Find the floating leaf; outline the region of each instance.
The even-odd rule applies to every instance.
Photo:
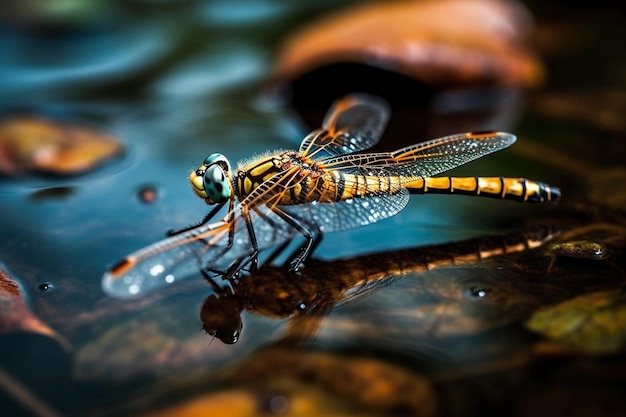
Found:
[[[423,0],[418,1],[385,2],[360,5],[326,17],[290,35],[281,51],[276,71],[277,78],[295,79],[316,68],[336,63],[358,63],[393,71],[419,80],[430,85],[464,85],[489,84],[513,86],[538,84],[543,78],[542,65],[522,43],[530,24],[529,14],[515,2],[487,0]]]
[[[582,295],[559,304],[539,310],[530,319],[526,324],[529,329],[543,335],[552,340],[565,345],[575,350],[593,354],[603,354],[612,353],[621,349],[626,345],[626,293],[621,290],[613,290]]]
[[[4,271],[0,268],[0,335],[11,334],[21,332],[28,332],[35,333],[50,337],[56,340],[65,348],[69,350],[69,343],[63,338],[33,315],[24,300],[23,294],[18,284]]]
[[[40,172],[61,175],[77,174],[90,170],[105,160],[120,153],[122,149],[121,145],[111,136],[89,128],[63,123],[32,116],[21,116],[9,119],[0,123],[0,174],[9,175],[19,175],[31,172]]]

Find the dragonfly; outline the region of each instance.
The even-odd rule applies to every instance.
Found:
[[[314,249],[323,234],[365,226],[394,216],[405,208],[412,194],[454,194],[487,197],[533,203],[556,201],[560,196],[560,190],[547,184],[523,178],[435,176],[444,172],[512,145],[517,140],[514,134],[496,131],[460,133],[420,143],[391,152],[368,153],[364,151],[379,142],[390,115],[390,108],[382,98],[364,94],[352,94],[337,100],[328,111],[320,128],[305,136],[297,150],[276,151],[240,162],[234,171],[225,155],[212,153],[188,176],[193,192],[213,208],[197,225],[184,229],[127,256],[106,271],[102,283],[104,291],[111,296],[122,298],[138,297],[201,273],[235,277],[241,270],[256,270],[260,251],[284,246],[298,236],[304,236],[304,243],[294,255],[289,267],[290,271],[298,271]],[[223,208],[227,212],[221,220],[212,221]]]

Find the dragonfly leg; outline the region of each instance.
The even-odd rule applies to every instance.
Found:
[[[242,264],[240,269],[250,264],[250,270],[255,271],[258,267],[258,246],[256,237],[248,209],[243,209],[242,211],[248,232],[251,246],[253,250],[251,254],[246,262]],[[232,242],[232,236],[231,239]]]
[[[166,232],[166,234],[168,237],[186,232],[195,228],[201,225],[208,223],[217,213],[223,206],[225,204],[220,204],[211,210],[200,222],[184,228],[175,230],[171,229]]]
[[[246,225],[252,250],[250,254],[238,258],[225,270],[216,269],[211,267],[211,263],[200,268],[206,276],[212,272],[216,277],[219,276],[224,280],[228,280],[237,279],[239,272],[248,266],[247,272],[255,271],[258,267],[258,246],[248,209],[242,209],[241,213]],[[231,250],[234,243],[234,238],[235,232],[234,221],[231,216],[231,220],[228,221],[229,225],[228,242],[221,252],[214,259],[219,259],[226,255]]]
[[[239,276],[240,271],[245,268],[245,267],[250,261],[250,259],[246,257],[241,257],[231,264],[231,265],[227,270],[222,273],[222,279],[230,281],[237,280]]]
[[[288,213],[277,208],[273,208],[273,211],[305,237],[306,243],[292,255],[290,263],[290,271],[299,271],[302,267],[304,262],[321,241],[321,234],[318,228],[315,233],[313,233],[302,225],[300,220]]]
[[[215,289],[222,288],[216,283],[215,279],[219,277],[221,280],[225,280],[231,282],[239,278],[239,273],[245,266],[249,261],[249,260],[244,263],[245,257],[241,257],[231,264],[226,270],[222,270],[214,268],[208,268],[199,270],[203,276],[211,285]]]
[[[218,271],[207,271],[201,268],[201,273],[207,282],[211,285],[214,290],[216,294],[225,295],[232,294],[232,289],[228,286],[223,287],[218,284],[215,280],[208,272],[213,272],[219,275],[223,275]]]
[[[317,233],[312,237],[312,241],[310,242],[310,246],[307,251],[306,249],[304,246],[297,249],[290,254],[287,259],[290,264],[290,269],[294,271],[298,271],[303,265],[310,255],[313,254],[323,239],[323,235],[321,233]],[[291,265],[293,265],[303,253],[306,250],[305,257],[300,259],[299,269],[292,269]],[[309,244],[309,242],[306,243]]]
[[[204,277],[211,280],[219,276],[224,280],[231,280],[238,277],[238,273],[253,259],[247,256],[243,256],[236,259],[226,270],[222,270],[211,267],[211,263],[201,266],[200,269]],[[229,229],[228,242],[224,249],[214,258],[219,259],[225,256],[232,248],[234,240],[234,226],[231,221]],[[200,264],[202,261],[201,257],[197,257]],[[203,239],[202,239],[207,245],[210,244]],[[210,273],[214,274],[214,277],[209,276]]]

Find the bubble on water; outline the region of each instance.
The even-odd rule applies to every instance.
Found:
[[[474,286],[469,289],[469,293],[472,297],[477,298],[484,298],[487,296],[488,292],[483,288],[478,286]]]

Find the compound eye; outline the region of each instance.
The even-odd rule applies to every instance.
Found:
[[[218,153],[214,153],[205,158],[204,162],[203,160],[203,165],[208,166],[215,164],[219,164],[227,171],[231,170],[230,169],[230,165],[226,157],[222,154]]]
[[[215,164],[208,167],[203,177],[204,187],[206,193],[209,199],[218,204],[226,202],[229,198],[231,194],[231,189],[230,184],[224,172],[223,168],[219,165]]]

